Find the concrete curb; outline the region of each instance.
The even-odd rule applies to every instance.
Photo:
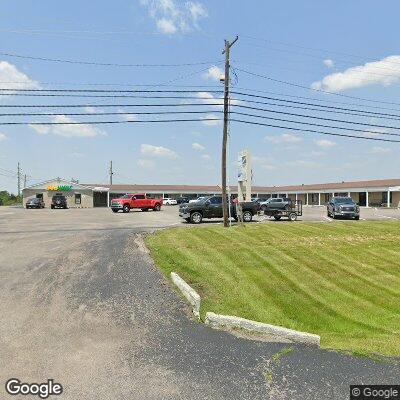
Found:
[[[219,315],[211,312],[206,313],[205,323],[215,328],[221,328],[223,327],[244,329],[250,331],[263,334],[275,335],[298,343],[303,343],[320,347],[320,336],[314,334],[292,330],[290,329],[249,320],[234,316]]]
[[[171,278],[173,282],[179,289],[192,306],[192,310],[194,315],[198,318],[200,318],[200,311],[201,299],[198,293],[190,286],[177,274],[173,272],[171,272]]]

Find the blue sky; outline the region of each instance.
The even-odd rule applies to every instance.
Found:
[[[42,0],[38,2],[13,0],[0,2],[0,52],[29,56],[126,64],[171,64],[207,62],[203,65],[137,68],[48,62],[0,55],[0,79],[2,88],[89,88],[128,89],[138,85],[166,84],[220,86],[217,67],[221,67],[223,40],[240,36],[232,50],[233,67],[285,81],[350,96],[394,103],[399,102],[400,59],[397,38],[393,33],[400,7],[397,1],[283,1],[279,2],[251,1],[122,0],[87,2],[72,0],[65,2]],[[115,172],[114,183],[217,184],[220,180],[220,154],[222,125],[194,122],[169,124],[123,124],[115,126],[57,126],[49,128],[25,126],[9,127],[0,125],[0,189],[16,190],[16,178],[6,171],[15,171],[18,160],[31,183],[55,177],[76,178],[83,182],[107,182],[108,162],[113,159]],[[244,148],[250,149],[253,156],[254,184],[269,185],[399,177],[400,165],[398,154],[400,144],[346,139],[289,130],[232,123],[230,149],[230,182],[235,184],[237,152]],[[273,92],[279,95],[302,96],[347,108],[352,103],[363,106],[365,110],[396,113],[400,105],[370,102],[325,94],[256,77],[236,70],[232,89],[238,88]],[[128,99],[62,98],[0,96],[0,104],[93,104],[97,107],[82,109],[90,112],[101,112],[104,103],[134,103]],[[396,121],[379,120],[318,113],[333,118],[396,125]],[[46,117],[1,117],[3,121],[46,121]],[[65,117],[61,110],[55,121],[79,120],[79,117]],[[207,107],[217,115],[219,105]],[[393,109],[387,111],[366,106]],[[128,111],[117,107],[113,111]]]

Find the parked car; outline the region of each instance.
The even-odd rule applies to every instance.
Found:
[[[292,206],[292,200],[289,198],[283,197],[285,198],[270,198],[265,201],[259,203],[260,210],[264,212],[268,211],[277,210],[289,210]]]
[[[182,197],[178,197],[177,200],[177,204],[182,204],[187,203],[189,202],[189,198],[187,197],[186,197],[180,196]]]
[[[51,209],[60,208],[66,209],[68,208],[67,204],[67,200],[65,196],[61,194],[57,194],[52,197],[51,205]]]
[[[189,203],[193,203],[199,201],[201,201],[207,198],[208,197],[201,196],[203,197],[197,197],[199,198],[189,200]]]
[[[353,218],[358,221],[360,217],[360,207],[355,203],[351,197],[333,197],[327,205],[327,216],[332,218],[341,217]]]
[[[45,204],[41,198],[30,198],[32,199],[28,199],[26,203],[26,207],[27,209],[36,208],[45,208]]]
[[[121,210],[125,213],[130,212],[131,209],[140,209],[143,211],[147,211],[151,209],[155,211],[161,211],[162,199],[156,199],[146,195],[147,194],[126,194],[119,198],[113,199],[111,202],[111,208],[113,212],[117,212]]]
[[[183,218],[188,222],[197,224],[202,222],[203,218],[223,218],[222,201],[222,196],[208,196],[210,197],[205,197],[201,200],[191,203],[181,204],[179,210],[179,216]],[[243,222],[251,222],[252,218],[257,212],[257,207],[255,203],[251,202],[244,202],[246,203],[241,203],[243,212]],[[231,203],[231,216],[235,219],[237,219],[236,206]]]
[[[178,204],[176,199],[170,198],[164,198],[163,200],[163,204],[166,205],[176,205]]]

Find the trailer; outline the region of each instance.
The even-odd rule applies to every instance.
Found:
[[[286,218],[290,221],[296,221],[299,216],[302,216],[302,202],[301,200],[297,200],[295,201],[291,201],[288,205],[287,203],[284,209],[267,209],[264,211],[264,215],[268,216],[271,218],[273,218],[278,221],[282,218]]]

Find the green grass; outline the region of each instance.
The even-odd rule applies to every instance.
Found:
[[[168,277],[171,271],[176,271],[202,295],[202,316],[207,311],[237,316],[321,335],[322,347],[347,350],[362,354],[400,355],[400,224],[395,222],[351,222],[332,223],[286,223],[254,224],[226,229],[219,225],[172,229],[161,231],[147,237],[146,241],[157,264]]]

